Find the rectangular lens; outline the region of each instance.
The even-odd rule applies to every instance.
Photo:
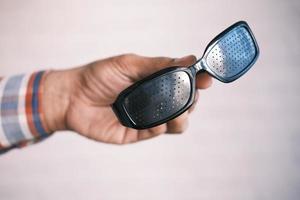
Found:
[[[174,71],[162,75],[146,82],[140,85],[134,90],[125,98],[124,105],[126,111],[129,116],[134,123],[138,126],[148,126],[166,119],[171,116],[175,114],[179,111],[187,104],[191,94],[191,89],[192,89],[190,77],[185,71]]]
[[[252,64],[255,59],[257,55],[257,49],[256,44],[249,31],[245,26],[240,25],[234,28],[218,40],[214,45],[208,53],[206,58],[206,62],[210,70],[214,72],[215,74],[223,79],[229,79],[239,74],[248,68]]]

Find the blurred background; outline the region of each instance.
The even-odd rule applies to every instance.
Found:
[[[4,200],[17,199],[52,199],[103,199],[107,200],[130,199],[155,199],[194,200],[198,199],[251,200],[256,199],[283,200],[295,200],[300,198],[300,124],[299,120],[300,104],[299,58],[300,54],[300,0],[230,0],[226,1],[204,0],[153,0],[149,1],[129,0],[102,0],[28,0],[24,1],[12,0],[0,0],[0,75],[4,76],[44,69],[61,69],[75,66],[106,57],[129,52],[150,56],[160,56],[181,57],[192,53],[200,58],[206,46],[212,38],[228,26],[241,19],[248,22],[254,33],[260,46],[261,54],[255,66],[242,78],[232,84],[223,84],[216,81],[210,89],[200,93],[200,100],[195,112],[191,115],[189,129],[183,135],[164,135],[154,139],[136,144],[124,146],[116,146],[94,142],[71,132],[60,132],[41,143],[18,150],[13,150],[0,156],[0,198]]]

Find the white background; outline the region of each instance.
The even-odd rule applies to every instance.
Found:
[[[73,199],[103,199],[107,200],[124,199],[157,199],[190,200],[198,199],[229,200],[242,199],[297,200],[300,196],[300,124],[299,120],[300,104],[299,60],[300,56],[300,5],[299,0],[282,1],[240,0],[222,1],[176,0],[135,1],[50,0],[0,0],[0,75],[4,76],[24,72],[28,73],[38,70],[67,68],[109,56],[130,52],[151,56],[164,56],[179,57],[189,54],[194,54],[200,57],[209,41],[226,27],[241,19],[248,21],[260,45],[261,55],[255,66],[242,78],[231,84],[222,84],[216,81],[209,90],[201,92],[198,106],[191,117],[189,129],[183,135],[164,135],[152,140],[126,146],[114,146],[91,141],[71,132],[59,132],[44,142],[19,150],[13,150],[0,157],[0,199],[6,200],[15,199]]]

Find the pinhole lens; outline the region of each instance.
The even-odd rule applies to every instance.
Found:
[[[148,126],[152,124],[157,123],[175,114],[183,108],[189,101],[191,94],[192,87],[190,77],[185,71],[171,71],[171,72],[164,74],[153,79],[140,85],[136,88],[124,99],[124,107],[128,115],[134,124],[138,126]]]
[[[252,63],[257,55],[257,51],[255,42],[246,27],[242,26],[237,26],[225,35],[212,47],[207,56],[206,61],[208,66],[215,74],[223,79],[229,79],[239,74],[249,67]]]

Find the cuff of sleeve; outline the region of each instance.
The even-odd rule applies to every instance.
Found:
[[[48,72],[40,71],[35,73],[27,75],[18,75],[5,78],[0,81],[0,149],[8,149],[12,147],[23,147],[41,140],[51,135],[49,130],[44,123],[44,116],[42,108],[43,77]]]

